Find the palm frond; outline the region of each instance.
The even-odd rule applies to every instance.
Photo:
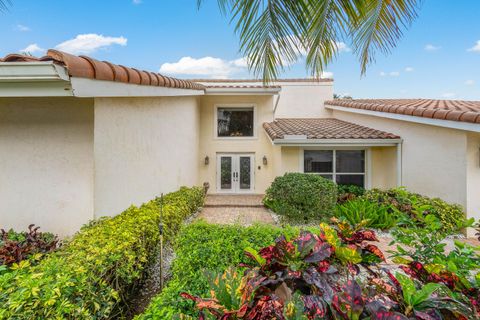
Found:
[[[0,12],[4,12],[7,11],[9,7],[12,3],[11,4],[11,0],[0,0]]]
[[[339,50],[338,41],[348,39],[360,61],[362,75],[366,72],[367,66],[374,61],[376,52],[388,53],[395,47],[403,32],[415,19],[422,0],[216,0],[222,12],[230,16],[230,22],[234,24],[240,39],[240,52],[246,57],[250,70],[257,76],[261,76],[264,82],[275,80],[285,69],[305,55],[307,68],[315,77],[319,77],[328,64],[335,58]],[[204,0],[197,0],[199,7]]]

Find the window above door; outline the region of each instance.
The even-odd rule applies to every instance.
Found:
[[[215,107],[215,137],[220,138],[236,139],[243,138],[254,138],[256,135],[256,130],[255,123],[256,121],[255,106],[251,105],[219,105]]]

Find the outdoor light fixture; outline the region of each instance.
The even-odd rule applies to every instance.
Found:
[[[267,157],[265,156],[263,156],[263,165],[267,165],[268,164]]]
[[[204,163],[206,165],[210,164],[209,163],[209,157],[207,156],[205,156]]]

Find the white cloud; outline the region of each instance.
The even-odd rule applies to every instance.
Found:
[[[167,74],[185,75],[208,76],[217,78],[225,78],[232,74],[243,71],[247,67],[246,60],[242,58],[230,61],[208,56],[198,59],[186,56],[188,57],[182,57],[179,61],[171,63],[165,63],[161,65],[159,72]]]
[[[448,93],[443,93],[441,96],[444,98],[452,98],[456,96],[456,94],[451,92],[446,92]]]
[[[96,51],[100,49],[108,47],[115,44],[122,46],[127,46],[127,39],[123,37],[114,37],[106,36],[95,34],[81,34],[72,39],[68,40],[57,45],[56,49],[67,52],[73,54],[88,54]]]
[[[320,77],[323,78],[333,78],[333,74],[334,76],[333,72],[325,71],[323,71]]]
[[[432,44],[427,44],[426,46],[425,44],[424,50],[429,51],[436,51],[440,49],[441,48],[440,46],[436,46]]]
[[[414,68],[412,67],[406,67],[405,70],[405,72],[413,72],[414,70]]]
[[[480,40],[478,40],[475,45],[471,48],[470,48],[466,51],[476,52],[480,53]]]
[[[470,86],[475,84],[475,81],[470,79],[468,80],[467,80],[463,83],[466,85]]]
[[[334,42],[336,46],[339,53],[346,52],[350,52],[351,50],[344,42],[338,41],[336,42]]]
[[[382,71],[378,74],[383,77],[387,76],[394,77],[398,77],[400,74],[400,72],[396,71],[392,71],[387,73],[387,72]]]
[[[23,32],[26,32],[32,30],[29,27],[21,24],[17,24],[16,26],[16,30]]]
[[[45,53],[46,49],[44,49],[39,46],[36,43],[28,45],[26,48],[20,50],[20,52],[24,53],[28,53],[33,55],[34,54],[41,54]]]

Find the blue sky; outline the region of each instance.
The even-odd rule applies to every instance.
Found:
[[[244,78],[249,76],[241,56],[238,52],[238,39],[227,19],[220,14],[215,0],[205,0],[205,5],[198,11],[196,7],[196,0],[68,0],[12,0],[13,5],[8,12],[0,13],[0,55],[27,49],[35,55],[42,55],[42,49],[56,47],[79,54],[86,54],[96,58],[152,71],[159,71],[183,78],[215,77]],[[453,1],[449,0],[426,0],[419,12],[420,16],[388,56],[378,55],[376,63],[370,66],[365,77],[361,77],[358,62],[347,47],[327,69],[335,78],[335,93],[351,95],[355,98],[429,98],[480,100],[480,1],[474,0]],[[291,67],[282,77],[304,77],[308,75],[303,63],[299,62]]]

